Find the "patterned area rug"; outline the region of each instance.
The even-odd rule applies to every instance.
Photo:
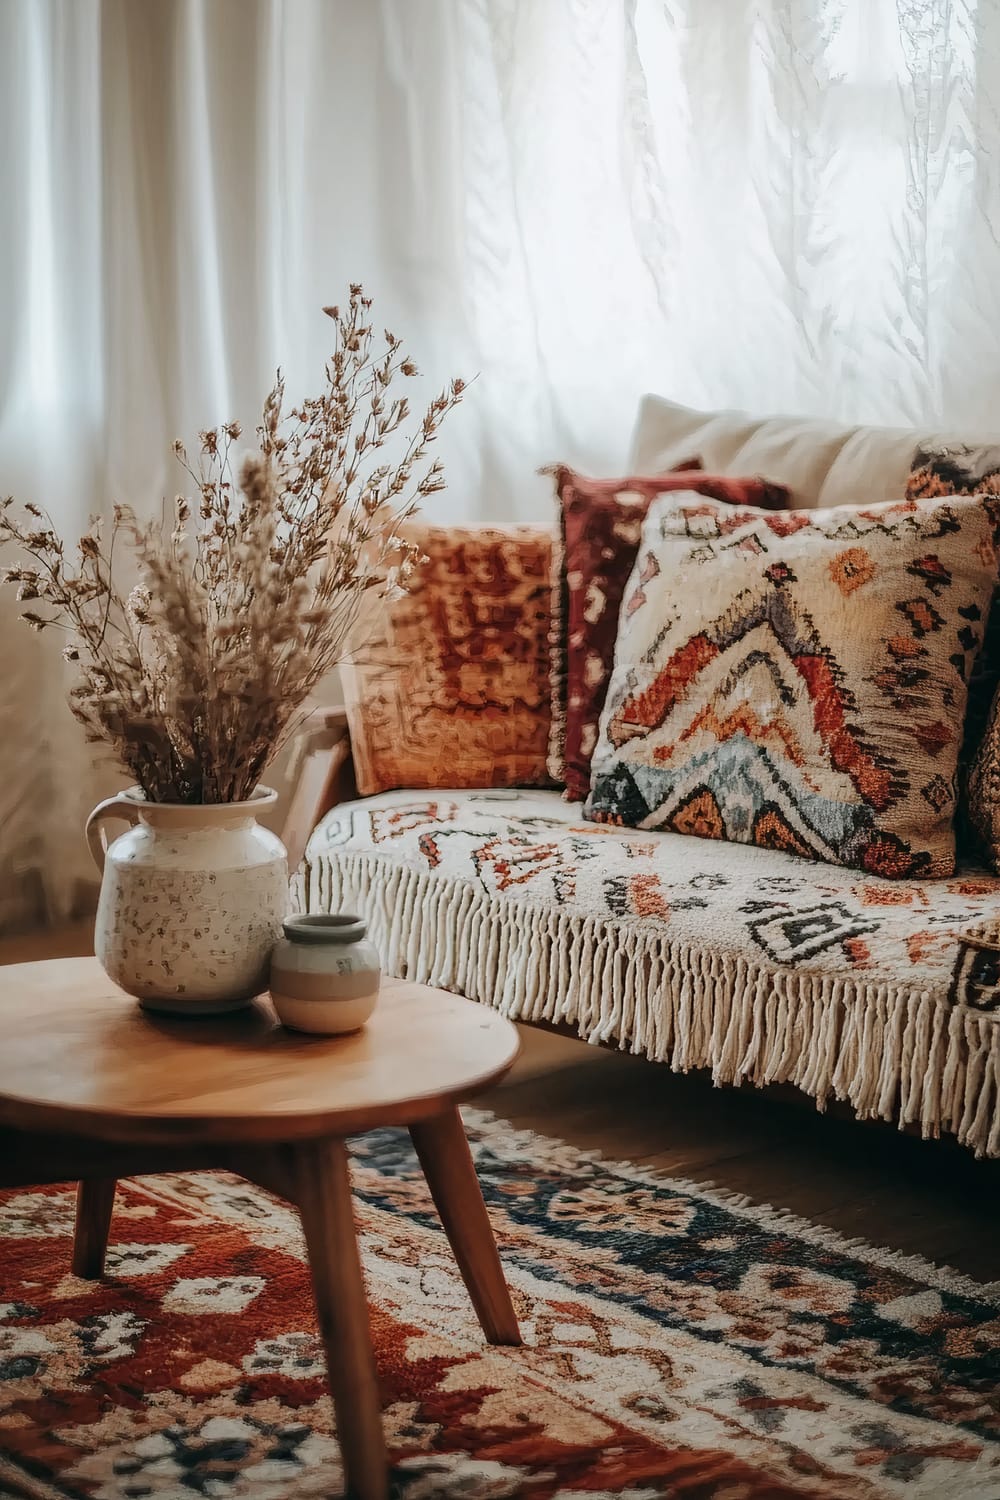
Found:
[[[524,1349],[492,1349],[482,1339],[404,1133],[386,1130],[357,1140],[354,1181],[396,1493],[411,1500],[439,1497],[617,1500],[781,1500],[791,1496],[830,1500],[996,1500],[1000,1495],[1000,1292],[928,1265],[841,1241],[828,1232],[694,1187],[599,1161],[470,1111],[470,1134],[526,1337]],[[0,1494],[42,1500],[197,1500],[326,1500],[340,1493],[342,1476],[297,1221],[290,1209],[232,1177],[204,1174],[127,1182],[120,1190],[105,1284],[86,1283],[68,1273],[74,1194],[64,1187],[0,1195]]]

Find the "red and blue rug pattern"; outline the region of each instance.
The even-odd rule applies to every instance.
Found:
[[[886,1252],[847,1244],[824,1230],[681,1183],[591,1158],[470,1111],[469,1134],[526,1338],[520,1350],[485,1345],[404,1132],[376,1131],[354,1142],[354,1185],[395,1493],[406,1499],[529,1500],[890,1500],[996,1500],[1000,1495],[1000,1290]],[[41,1500],[326,1500],[341,1493],[342,1471],[297,1220],[292,1209],[233,1177],[195,1173],[121,1184],[104,1282],[86,1283],[69,1271],[74,1199],[73,1185],[0,1194],[0,1496]]]

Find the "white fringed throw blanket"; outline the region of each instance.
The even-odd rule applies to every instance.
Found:
[[[979,1155],[1000,1156],[1000,878],[975,869],[936,881],[887,881],[760,848],[588,824],[554,793],[393,793],[339,807],[316,828],[295,884],[297,905],[310,911],[357,910],[365,915],[388,972],[459,992],[519,1020],[569,1023],[590,1042],[613,1042],[678,1069],[710,1068],[717,1084],[791,1082],[823,1105],[830,1096],[849,1101],[859,1115],[919,1124],[925,1136],[950,1131]]]

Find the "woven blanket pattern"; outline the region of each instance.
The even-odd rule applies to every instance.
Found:
[[[1000,951],[1000,878],[974,868],[934,882],[884,880],[766,849],[588,824],[555,793],[534,792],[506,801],[489,792],[422,795],[411,791],[336,808],[316,829],[296,882],[297,904],[309,910],[358,909],[366,915],[389,972],[457,991],[522,1020],[570,1023],[590,1042],[614,1042],[679,1069],[711,1068],[717,1082],[792,1082],[823,1104],[831,1096],[849,1100],[859,1115],[919,1123],[925,1135],[949,1130],[980,1154],[1000,1155]]]

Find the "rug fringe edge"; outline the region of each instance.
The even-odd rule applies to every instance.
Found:
[[[544,1149],[554,1150],[558,1162],[570,1171],[585,1165],[597,1166],[642,1185],[670,1188],[705,1199],[728,1210],[746,1215],[765,1229],[796,1234],[800,1238],[894,1271],[951,1293],[968,1296],[1000,1306],[1000,1280],[981,1282],[952,1266],[875,1243],[861,1236],[847,1236],[830,1226],[810,1220],[774,1204],[760,1201],[717,1183],[676,1176],[668,1169],[642,1166],[625,1159],[610,1157],[600,1150],[580,1148],[556,1137],[515,1125],[497,1113],[477,1106],[462,1106],[463,1117],[491,1143],[513,1156],[540,1143]]]

